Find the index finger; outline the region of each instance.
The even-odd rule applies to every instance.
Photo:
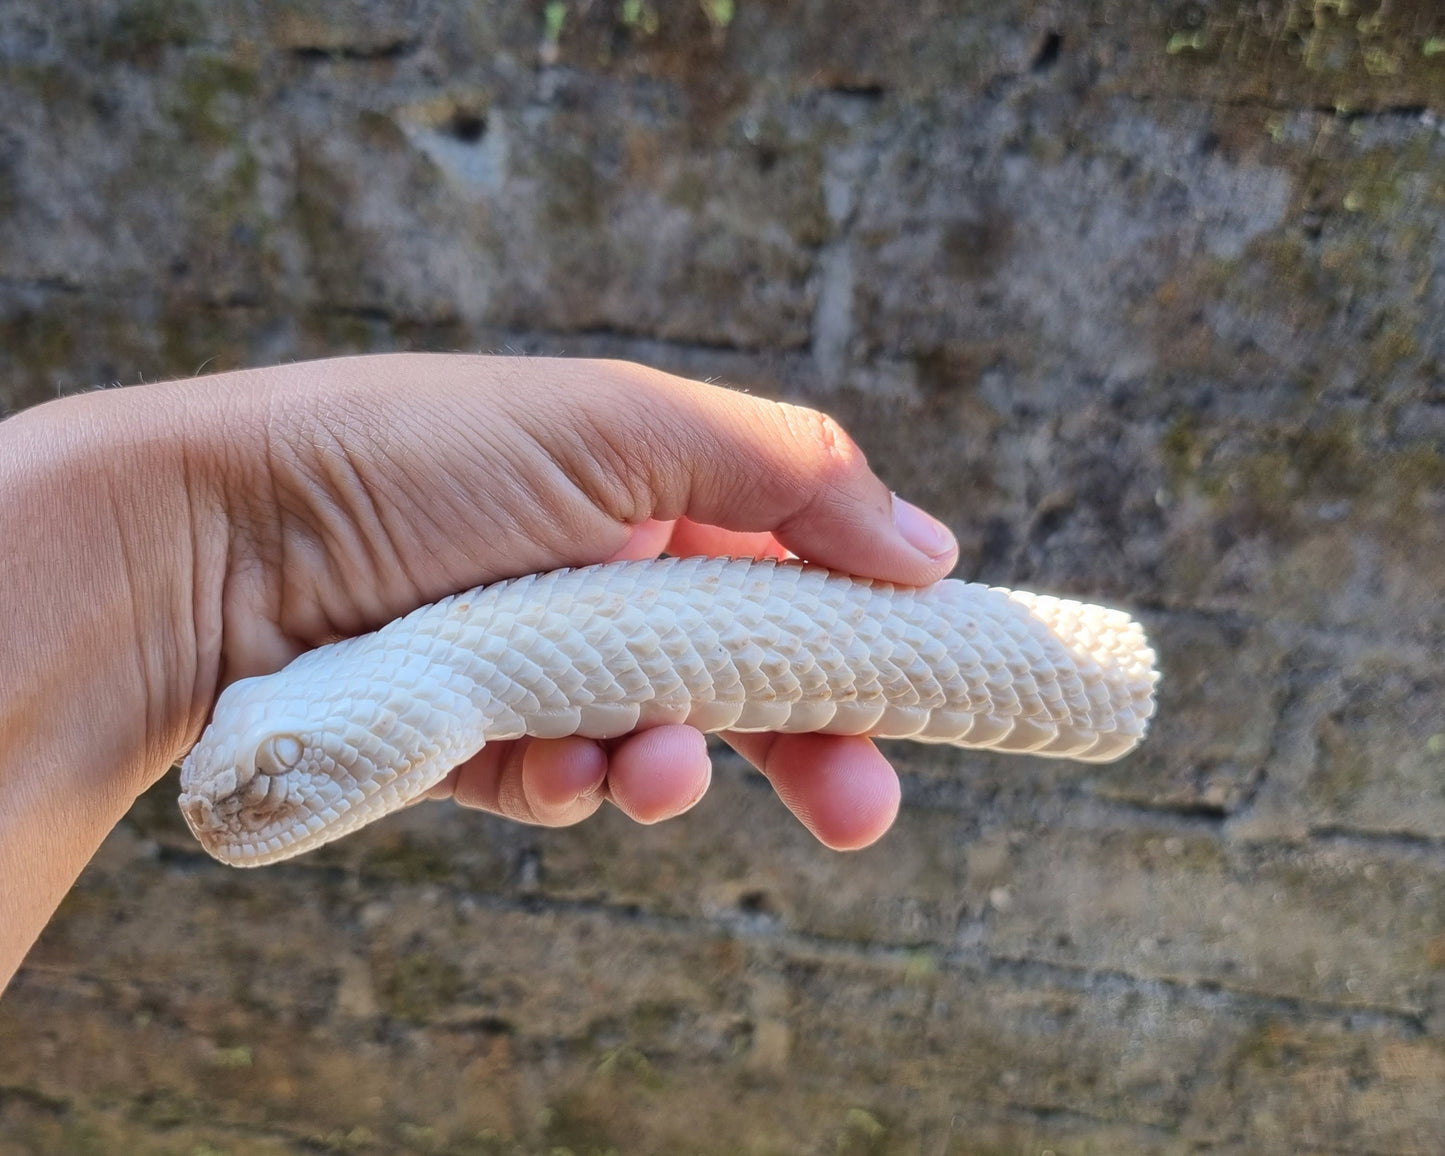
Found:
[[[556,363],[568,374],[562,387],[574,438],[561,448],[541,430],[538,439],[552,441],[557,463],[601,506],[627,524],[682,518],[732,531],[769,534],[802,559],[851,573],[909,585],[927,584],[944,576],[957,560],[957,546],[949,529],[909,503],[896,499],[870,468],[862,451],[837,422],[820,411],[682,379],[627,363]],[[513,419],[526,426],[533,416],[524,408],[513,411]]]

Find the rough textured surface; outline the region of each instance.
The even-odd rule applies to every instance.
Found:
[[[213,856],[234,866],[262,866],[309,851],[409,805],[490,742],[533,737],[614,739],[645,727],[683,723],[703,732],[821,732],[915,741],[1105,763],[1123,757],[1140,742],[1155,708],[1156,660],[1138,623],[1119,610],[950,579],[919,589],[861,580],[814,566],[745,559],[691,557],[611,563],[525,576],[449,596],[370,633],[315,648],[276,673],[235,683],[220,696],[210,723],[180,768],[180,808],[194,834]]]
[[[267,875],[238,875],[196,856],[165,781],[106,846],[0,1009],[0,1151],[603,1153],[1085,1154],[1438,1153],[1445,1116],[1445,725],[1441,718],[1445,551],[1445,12],[1427,0],[959,3],[344,3],[115,1],[82,5],[9,0],[0,13],[0,406],[19,407],[68,389],[351,350],[469,348],[620,355],[825,406],[851,427],[894,488],[945,515],[963,539],[966,576],[1139,609],[1165,665],[1159,729],[1137,756],[1104,768],[900,748],[906,806],[881,847],[842,859],[817,849],[731,759],[706,802],[681,822],[641,831],[612,816],[548,834],[428,808]]]

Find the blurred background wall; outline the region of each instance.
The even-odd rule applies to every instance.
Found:
[[[720,752],[715,790],[686,819],[644,831],[612,815],[557,833],[424,807],[305,860],[251,874],[210,863],[182,830],[171,778],[140,802],[83,879],[0,1008],[0,1153],[844,1154],[1437,1153],[1445,1149],[1445,275],[1445,14],[1434,0],[824,2],[820,0],[572,0],[564,2],[9,0],[0,5],[0,414],[73,390],[361,350],[456,349],[622,357],[828,408],[856,434],[889,484],[952,522],[967,576],[1125,604],[1147,620],[1166,673],[1158,729],[1142,753],[1108,768],[897,747],[906,801],[897,829],[876,849],[843,858],[814,847],[755,777]]]

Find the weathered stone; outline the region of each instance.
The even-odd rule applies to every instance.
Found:
[[[1280,1008],[1202,990],[1023,964],[981,970],[934,955],[871,952],[705,923],[628,918],[616,909],[526,911],[477,901],[469,892],[428,884],[324,882],[317,872],[288,871],[214,901],[235,877],[220,867],[172,867],[146,873],[117,845],[72,899],[31,962],[0,1025],[0,1085],[30,1090],[6,1111],[65,1125],[119,1128],[106,1106],[134,1095],[128,1123],[201,1134],[256,1129],[313,1143],[356,1134],[403,1146],[422,1129],[446,1152],[484,1134],[531,1149],[565,1137],[632,1150],[812,1150],[860,1131],[902,1152],[948,1135],[955,1123],[983,1120],[996,1129],[1012,1110],[1083,1115],[1078,1124],[1050,1131],[1062,1142],[1103,1116],[1122,1129],[1159,1129],[1158,1151],[1174,1151],[1169,1137],[1226,1140],[1233,1119],[1219,1089],[1284,1055],[1288,1080],[1333,1079],[1345,1057],[1366,1075],[1338,1086],[1336,1107],[1296,1105],[1293,1126],[1323,1134],[1342,1114],[1367,1135],[1397,1137],[1406,1152],[1439,1107],[1422,1099],[1437,1042],[1416,1040],[1402,1024],[1352,1028],[1345,1019],[1278,1027]],[[381,1011],[359,1016],[340,994],[350,974],[369,974]],[[1380,1097],[1410,1113],[1384,1130],[1368,1121]],[[1257,1079],[1245,1102],[1264,1114],[1272,1093]],[[788,1079],[758,1074],[786,1062]],[[186,971],[197,954],[210,961],[203,971]],[[104,959],[92,947],[103,932]]]
[[[1397,654],[1375,653],[1341,674],[1337,704],[1317,725],[1317,769],[1306,786],[1307,800],[1320,825],[1415,834],[1445,840],[1445,716],[1437,706],[1445,696],[1438,662],[1403,663]]]
[[[1445,1111],[1438,1092],[1445,1075],[1445,1053],[1438,1039],[1400,1039],[1376,1032],[1298,1025],[1277,1020],[1261,1022],[1222,1060],[1227,1076],[1204,1096],[1205,1103],[1196,1126],[1205,1132],[1216,1120],[1238,1120],[1263,1150],[1389,1153],[1428,1153],[1436,1150],[1445,1131]]]
[[[407,0],[213,5],[184,0],[10,1],[0,6],[0,414],[80,389],[352,351],[470,349],[623,357],[829,408],[854,432],[889,486],[943,515],[959,534],[967,577],[1126,605],[1149,625],[1165,676],[1154,737],[1130,759],[1105,767],[889,745],[905,779],[899,826],[877,849],[841,858],[815,849],[758,778],[722,757],[712,794],[684,820],[641,831],[610,812],[574,831],[544,832],[428,805],[288,867],[239,875],[199,858],[165,782],[139,803],[96,860],[0,1008],[0,1153],[408,1151],[505,1156],[546,1152],[1101,1153],[1437,1153],[1445,1012],[1445,812],[1438,653],[1445,642],[1445,278],[1440,277],[1445,201],[1445,12],[1430,2],[897,5],[845,1],[426,5]]]
[[[1233,843],[1210,831],[1102,822],[1055,828],[1043,839],[1026,830],[1012,832],[987,872],[975,872],[971,853],[967,902],[975,927],[964,927],[964,938],[993,954],[1194,984],[1203,981],[1238,990],[1327,1004],[1397,1009],[1406,1015],[1426,1012],[1436,969],[1432,945],[1445,927],[1445,885],[1440,865],[1428,857],[1339,844],[1302,848]],[[998,847],[997,836],[986,836],[982,846]]]
[[[1249,801],[1273,754],[1280,709],[1287,688],[1288,652],[1264,626],[1242,623],[1227,616],[1167,615],[1145,618],[1162,671],[1159,704],[1149,743],[1122,762],[1094,768],[1088,779],[1098,795],[1156,808],[1216,814],[1233,812]]]
[[[1445,836],[1445,738],[1440,737],[1445,726],[1439,707],[1438,664],[1434,650],[1403,643],[1388,647],[1370,644],[1322,649],[1317,645],[1300,654],[1295,676],[1299,688],[1284,711],[1270,774],[1260,788],[1256,805],[1237,830],[1242,837],[1268,838],[1282,832],[1296,838],[1314,832],[1338,836],[1364,835],[1397,839],[1407,846],[1426,847]]]

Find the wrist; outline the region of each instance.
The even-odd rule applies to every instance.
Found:
[[[169,452],[152,407],[93,393],[37,408],[0,425],[0,535],[7,546],[0,560],[0,604],[8,627],[0,641],[0,753],[24,740],[29,748],[24,774],[44,774],[47,785],[126,805],[182,752],[194,711],[194,531],[179,453]]]
[[[195,639],[202,561],[197,546],[198,529],[210,525],[210,541],[224,549],[224,527],[200,512],[208,507],[187,489],[185,441],[166,428],[163,408],[128,389],[122,405],[104,393],[66,399],[0,422],[0,728],[0,984],[5,983],[71,883],[138,793],[154,782],[198,733],[215,684],[197,670]]]

